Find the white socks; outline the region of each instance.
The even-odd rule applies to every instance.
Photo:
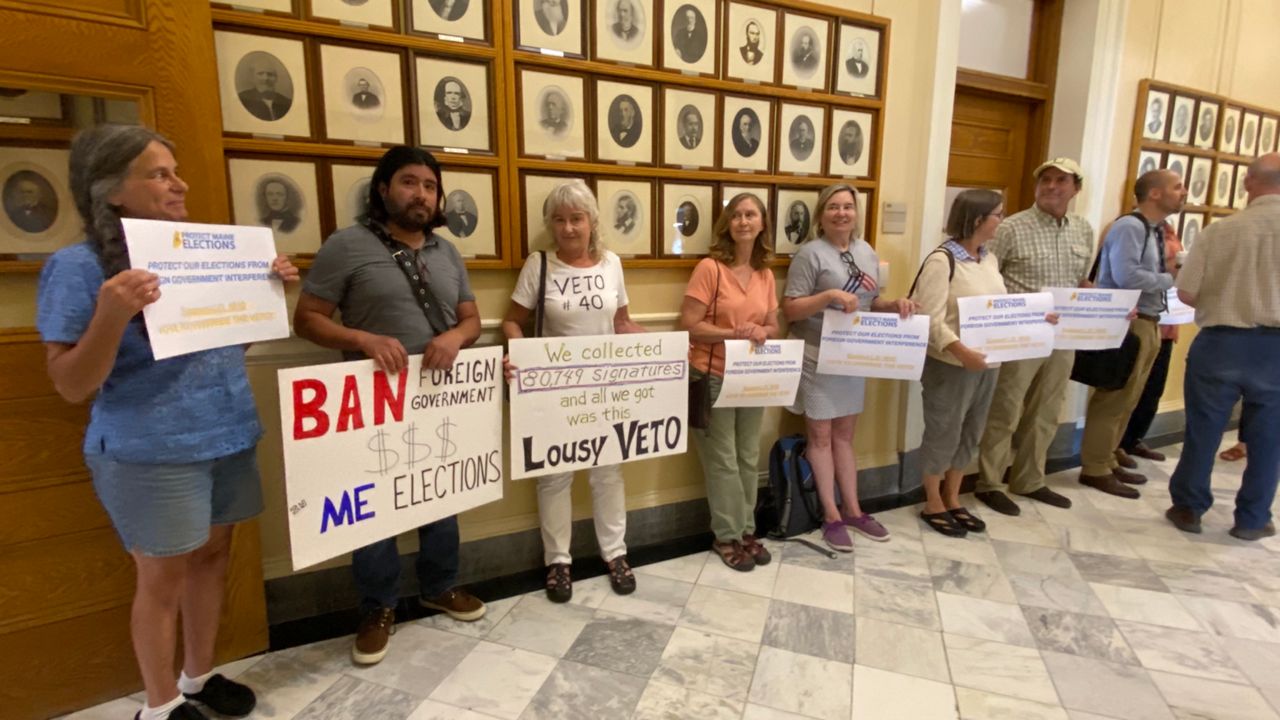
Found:
[[[170,713],[186,701],[184,695],[180,692],[177,696],[168,702],[158,707],[154,708],[144,705],[139,715],[139,720],[167,720]]]
[[[194,678],[189,677],[183,670],[179,678],[177,684],[181,693],[188,694],[194,694],[202,691],[207,680],[214,674],[212,670],[198,677]]]

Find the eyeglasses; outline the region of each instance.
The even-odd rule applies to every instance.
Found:
[[[851,251],[844,251],[840,253],[840,258],[845,265],[848,275],[848,279],[843,289],[847,292],[853,292],[861,283],[864,274],[858,266]]]

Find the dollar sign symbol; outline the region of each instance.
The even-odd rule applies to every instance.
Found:
[[[452,455],[456,453],[456,444],[450,441],[449,436],[451,427],[457,427],[446,417],[436,430],[437,437],[441,439],[441,446],[439,458],[443,462],[447,462]]]
[[[431,447],[428,443],[415,442],[416,427],[416,423],[411,423],[407,428],[402,435],[402,440],[407,450],[408,456],[406,463],[408,469],[413,469],[418,462],[426,460],[430,458],[432,453]],[[421,457],[418,457],[417,448],[426,448]]]
[[[380,429],[371,437],[367,447],[378,456],[378,469],[365,471],[369,473],[384,474],[399,463],[399,454],[386,445],[387,434]]]

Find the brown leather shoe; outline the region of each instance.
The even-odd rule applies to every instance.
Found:
[[[1166,456],[1162,453],[1153,450],[1143,443],[1139,442],[1129,452],[1129,454],[1149,460],[1158,462],[1166,460]]]
[[[1147,480],[1146,476],[1141,474],[1129,472],[1120,468],[1116,468],[1111,471],[1114,477],[1124,483],[1132,485],[1138,485],[1145,484]]]
[[[487,608],[483,602],[462,588],[453,588],[433,598],[420,597],[419,602],[424,608],[442,611],[455,620],[466,622],[473,622],[483,618]]]
[[[1114,454],[1116,460],[1119,465],[1124,468],[1133,469],[1137,468],[1137,463],[1124,449],[1116,448]]]
[[[1165,516],[1175,527],[1184,532],[1198,534],[1202,533],[1201,518],[1188,508],[1175,505],[1166,510]]]
[[[1255,541],[1276,535],[1276,529],[1273,522],[1269,522],[1261,528],[1249,529],[1244,529],[1234,525],[1229,531],[1229,535],[1242,540],[1251,541]]]
[[[1140,497],[1139,492],[1119,481],[1114,475],[1094,476],[1082,473],[1079,477],[1079,483],[1106,493],[1130,499],[1136,499]]]
[[[352,659],[356,664],[367,665],[376,664],[384,658],[388,649],[390,635],[395,633],[395,612],[393,608],[378,608],[364,614],[358,627],[352,650]]]

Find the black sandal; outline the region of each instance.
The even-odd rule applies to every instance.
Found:
[[[611,587],[616,594],[623,595],[631,594],[636,588],[636,579],[628,563],[625,555],[621,555],[612,560],[607,562]]]
[[[947,510],[951,515],[962,527],[971,532],[983,532],[986,528],[985,522],[962,506]]]
[[[554,563],[549,565],[545,588],[548,599],[554,603],[564,603],[569,601],[572,597],[571,565],[564,563]]]
[[[968,532],[949,511],[945,511],[931,514],[921,511],[920,516],[926,523],[930,527],[941,534],[950,537],[965,537]]]

